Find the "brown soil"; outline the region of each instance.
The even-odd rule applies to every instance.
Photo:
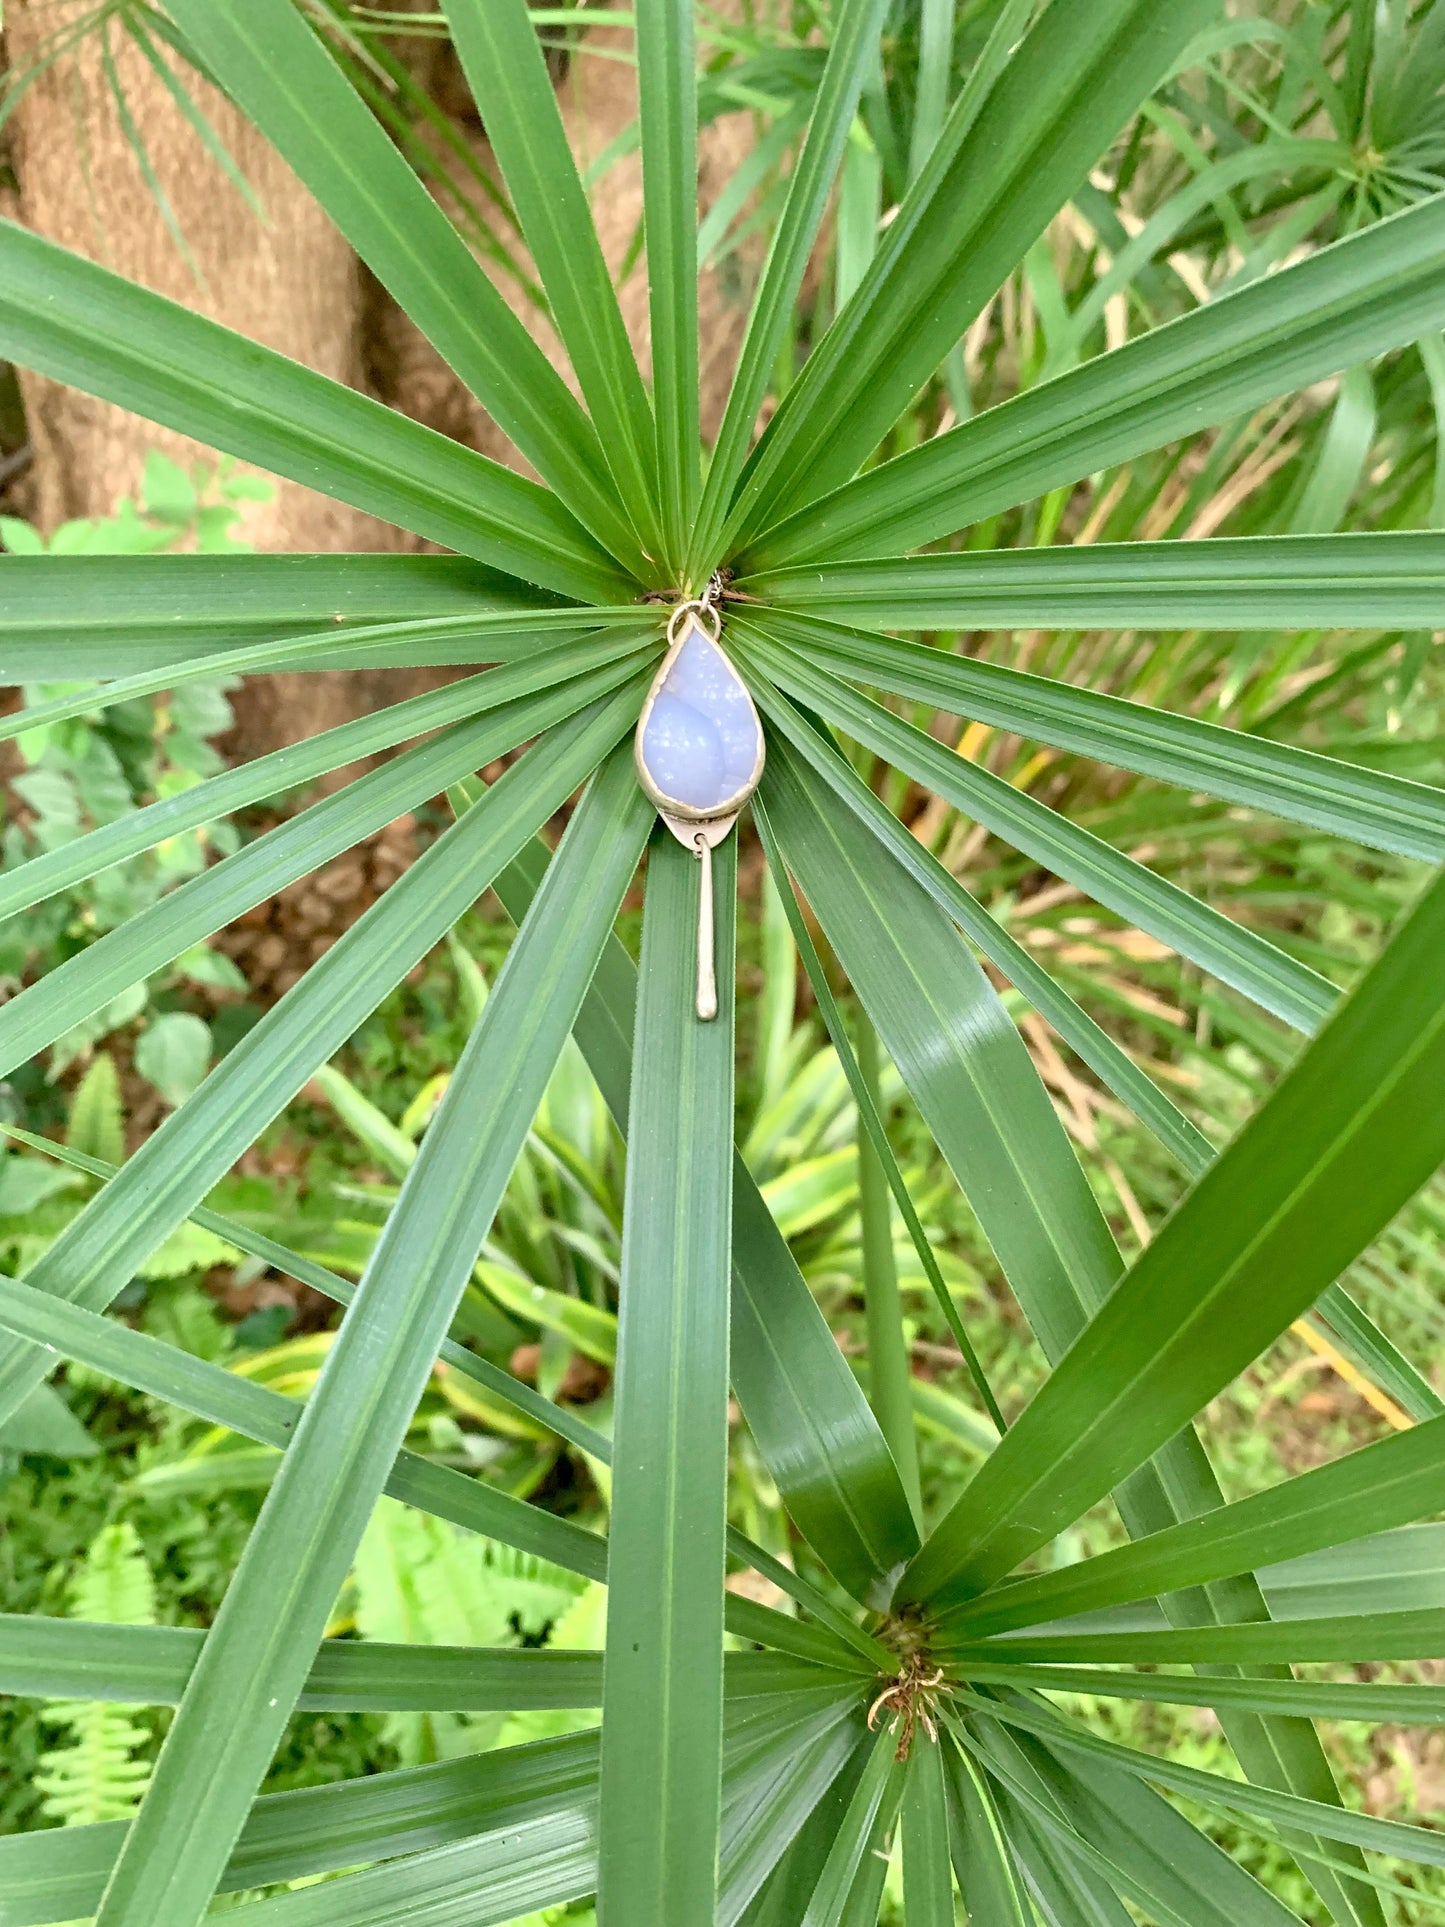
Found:
[[[269,1005],[286,992],[349,929],[413,861],[418,849],[416,817],[407,814],[386,827],[381,832],[247,913],[219,937],[216,946],[229,955],[248,980],[253,1000]]]

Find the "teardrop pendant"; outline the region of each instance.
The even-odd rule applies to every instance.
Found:
[[[635,739],[635,757],[641,785],[662,814],[698,823],[736,815],[760,781],[764,758],[763,732],[752,698],[722,648],[717,616],[701,604],[686,604],[678,610],[669,626],[669,648],[642,708]],[[703,615],[712,615],[713,634],[704,626]]]
[[[699,909],[697,1015],[706,1022],[717,1014],[712,905],[711,851],[727,834],[762,775],[765,751],[763,732],[752,698],[721,646],[721,620],[709,600],[680,604],[668,626],[669,649],[642,707],[633,748],[639,781],[671,833],[701,861]]]

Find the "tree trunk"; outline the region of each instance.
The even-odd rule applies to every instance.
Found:
[[[28,88],[10,126],[23,224],[346,384],[370,390],[412,417],[502,460],[522,465],[493,423],[392,301],[361,270],[346,243],[273,149],[226,100],[186,70],[185,81],[261,200],[269,220],[259,222],[207,154],[170,94],[127,34],[113,22],[106,30],[126,108],[199,269],[198,282],[166,225],[120,118],[94,31]],[[184,438],[39,376],[22,375],[34,461],[33,514],[46,529],[69,517],[104,515],[137,489],[146,452],[155,447],[188,464],[201,452]],[[436,671],[261,678],[248,683],[238,704],[237,754],[249,754],[292,741],[438,679]],[[272,502],[249,510],[244,533],[259,547],[298,550],[415,549],[415,538],[283,480]],[[632,63],[582,51],[570,61],[559,95],[574,146],[584,162],[598,155],[636,114],[636,75]],[[704,430],[719,421],[747,310],[734,266],[728,291],[719,275],[704,275],[702,291]],[[612,168],[595,197],[595,215],[609,264],[619,273],[642,221],[640,163],[635,153]],[[46,40],[90,9],[90,0],[11,0],[5,27],[10,66],[22,67]],[[734,115],[703,131],[700,191],[705,206],[728,178],[752,138],[747,115]],[[428,75],[489,165],[491,159],[451,51],[443,42],[399,42],[433,70]],[[624,318],[645,368],[648,339],[646,275],[636,267],[620,290]],[[544,317],[505,278],[500,284],[559,368],[565,359]],[[589,36],[599,49],[628,45],[631,36],[598,28]]]
[[[109,43],[124,102],[196,264],[192,272],[165,222],[124,129],[105,73],[101,41],[93,31],[27,88],[11,126],[11,149],[19,187],[16,217],[31,229],[348,385],[361,386],[363,290],[355,255],[282,160],[231,105],[187,70],[186,83],[255,191],[269,218],[259,221],[209,157],[168,91],[127,33],[111,25]],[[204,452],[187,438],[24,370],[21,382],[34,461],[29,477],[30,513],[46,531],[68,518],[110,515],[121,499],[138,491],[146,453],[157,448],[188,467]],[[357,677],[294,676],[252,680],[238,696],[238,750],[243,754],[297,740],[374,704],[388,685]],[[260,548],[317,551],[393,549],[416,546],[403,532],[284,479],[270,502],[247,505],[243,533]],[[8,64],[19,69],[55,34],[90,9],[89,0],[57,8],[47,0],[11,0],[5,23]]]

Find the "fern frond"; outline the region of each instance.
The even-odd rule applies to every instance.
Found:
[[[104,1527],[92,1543],[67,1595],[70,1616],[84,1620],[116,1624],[151,1625],[156,1623],[155,1584],[134,1526],[124,1523]]]
[[[497,1646],[538,1639],[574,1605],[586,1583],[531,1555],[469,1534],[437,1518],[384,1499],[374,1513],[355,1560],[356,1625],[364,1638],[411,1644]],[[386,1721],[385,1736],[408,1765],[478,1751],[494,1744],[503,1722],[501,1716],[414,1714],[395,1714]]]
[[[42,1755],[33,1785],[45,1796],[41,1812],[68,1825],[83,1825],[130,1817],[148,1787],[152,1769],[150,1763],[135,1756],[151,1741],[151,1731],[128,1717],[129,1709],[113,1704],[89,1702],[52,1702],[45,1707],[42,1718],[70,1728],[69,1742]]]
[[[70,1148],[114,1164],[123,1163],[125,1155],[124,1122],[118,1069],[113,1058],[107,1051],[97,1053],[75,1093],[66,1128],[65,1141]]]
[[[68,1741],[42,1754],[33,1784],[44,1797],[42,1812],[71,1826],[127,1818],[134,1813],[149,1784],[153,1767],[142,1755],[153,1739],[153,1729],[131,1717],[141,1709],[123,1704],[79,1701],[50,1701],[41,1710],[42,1721],[68,1730]],[[105,1526],[92,1543],[67,1595],[68,1612],[77,1619],[116,1624],[143,1625],[155,1624],[155,1585],[138,1536],[130,1524]]]

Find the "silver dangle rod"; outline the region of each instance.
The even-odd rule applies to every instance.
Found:
[[[696,1007],[698,1019],[711,1022],[718,1015],[718,1000],[715,967],[715,947],[712,860],[712,843],[704,833],[699,832],[693,838],[694,848],[701,865],[698,932],[697,937],[697,986]]]

